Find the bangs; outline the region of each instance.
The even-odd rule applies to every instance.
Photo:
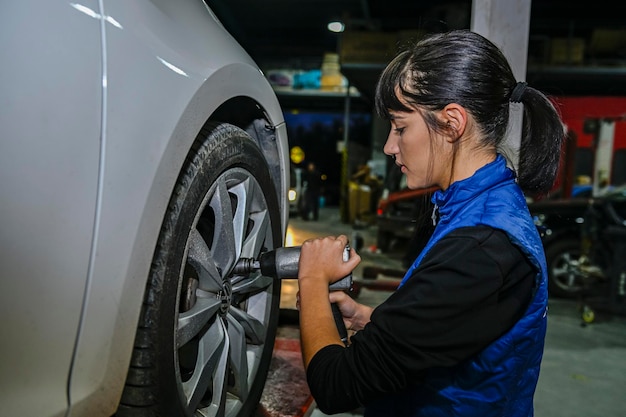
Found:
[[[392,60],[382,73],[376,86],[375,107],[377,114],[384,119],[390,119],[390,110],[397,111],[410,112],[414,110],[402,103],[398,96],[398,92],[405,93],[404,87],[406,74],[406,66],[410,56],[409,51],[404,51]]]

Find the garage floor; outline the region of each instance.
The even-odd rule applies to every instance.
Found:
[[[583,326],[578,302],[567,300],[551,299],[549,303],[549,317],[547,338],[540,378],[535,397],[535,415],[541,417],[626,417],[626,317],[597,312],[595,323]],[[284,281],[281,302],[281,321],[272,369],[258,415],[267,417],[290,416],[324,416],[315,406],[309,396],[298,350],[297,313],[294,309],[297,284],[292,281]],[[381,274],[375,281],[362,279],[364,267],[375,266],[390,269],[401,269],[401,254],[378,254],[370,250],[375,243],[375,225],[355,230],[349,225],[341,223],[337,207],[328,207],[321,210],[319,222],[290,219],[287,241],[288,246],[297,245],[307,238],[331,234],[346,234],[354,239],[354,232],[360,233],[364,240],[364,246],[359,252],[364,260],[354,273],[357,284],[363,284],[357,298],[360,302],[374,306],[385,300],[397,279]],[[361,409],[341,416],[361,416]]]

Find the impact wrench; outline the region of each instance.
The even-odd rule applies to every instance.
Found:
[[[238,261],[233,269],[233,274],[247,275],[255,271],[260,271],[263,275],[279,279],[297,279],[299,270],[300,246],[293,247],[282,247],[261,254],[258,260],[251,258],[242,258]],[[337,304],[333,302],[331,305],[334,319],[342,342],[347,345],[348,341],[348,336],[342,315]],[[337,291],[352,290],[353,281],[352,276],[352,272],[349,275],[329,285],[329,291]],[[343,254],[344,263],[349,260],[350,252],[350,246],[346,245]]]

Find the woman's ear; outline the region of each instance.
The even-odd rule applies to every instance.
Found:
[[[440,113],[447,128],[450,134],[450,141],[453,142],[461,138],[466,131],[468,120],[468,116],[464,107],[456,103],[450,103],[444,107],[444,108]]]

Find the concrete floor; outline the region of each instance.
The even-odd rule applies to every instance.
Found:
[[[535,415],[541,417],[626,417],[626,317],[599,312],[594,323],[583,327],[578,303],[572,300],[550,299],[548,330],[540,378],[535,397]],[[364,238],[364,247],[358,252],[364,260],[354,273],[355,280],[361,280],[363,267],[374,265],[381,267],[401,269],[400,254],[379,254],[371,250],[375,242],[376,230],[375,225],[355,230],[352,226],[341,223],[338,208],[328,207],[321,210],[319,221],[306,221],[296,218],[290,219],[286,246],[299,245],[306,239],[318,236],[344,234],[354,237],[355,231]],[[374,307],[385,300],[389,292],[363,288],[356,300]],[[281,309],[295,309],[296,282],[284,281],[281,299]],[[313,406],[307,414],[313,417],[325,416]],[[341,416],[359,416],[360,412]],[[383,276],[375,281],[385,280]]]

